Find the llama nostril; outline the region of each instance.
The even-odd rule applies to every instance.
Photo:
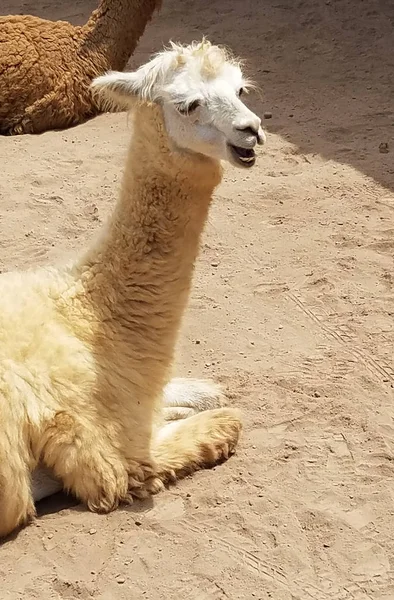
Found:
[[[237,130],[257,138],[259,137],[259,130],[254,128],[250,126],[245,126],[247,127],[238,127],[236,128]]]

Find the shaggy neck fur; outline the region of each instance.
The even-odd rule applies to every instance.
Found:
[[[95,344],[101,354],[107,356],[113,353],[112,369],[119,365],[119,356],[123,356],[129,372],[134,368],[145,390],[148,382],[160,391],[168,375],[180,322],[186,303],[200,240],[214,189],[220,182],[222,174],[220,163],[200,155],[190,154],[172,149],[164,127],[161,108],[143,105],[133,110],[133,133],[119,201],[108,228],[79,266],[86,300],[92,309],[97,324]]]
[[[152,18],[154,11],[160,7],[162,0],[102,0],[98,8],[92,14],[86,25],[82,28],[84,33],[82,47],[91,52],[94,47],[98,48],[101,54],[106,60],[106,69],[123,70],[130,56],[134,52],[139,40],[145,29],[147,23]]]

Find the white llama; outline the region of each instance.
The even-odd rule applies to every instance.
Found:
[[[133,133],[120,196],[111,220],[103,235],[82,258],[69,268],[3,274],[0,279],[0,535],[6,535],[35,516],[34,501],[64,486],[95,512],[108,512],[125,502],[157,492],[168,481],[227,458],[234,451],[242,427],[236,410],[222,406],[222,395],[216,385],[201,381],[178,379],[169,382],[176,338],[187,300],[200,239],[214,190],[222,178],[221,159],[249,168],[255,163],[254,145],[265,141],[259,118],[242,103],[240,96],[246,85],[238,62],[222,49],[205,42],[184,47],[175,44],[133,73],[111,73],[94,80],[93,89],[114,104],[131,107]]]

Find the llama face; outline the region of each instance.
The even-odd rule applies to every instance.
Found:
[[[212,45],[206,41],[185,46],[172,44],[171,50],[160,53],[152,60],[133,73],[111,73],[95,80],[93,88],[104,89],[108,98],[124,105],[131,104],[136,97],[143,101],[159,103],[162,107],[167,132],[177,150],[186,150],[202,154],[218,160],[226,160],[237,166],[250,167],[255,163],[255,145],[265,143],[265,135],[261,127],[261,119],[247,108],[243,101],[249,83],[244,79],[239,63],[221,48]]]
[[[214,76],[205,73],[200,66],[200,72],[195,73],[196,69],[191,58],[179,71],[174,74],[173,79],[163,90],[163,112],[168,133],[178,147],[206,155],[219,160],[226,160],[240,167],[252,167],[255,162],[255,144],[263,144],[265,140],[260,118],[250,111],[243,102],[243,95],[246,91],[247,84],[238,65],[225,62]]]

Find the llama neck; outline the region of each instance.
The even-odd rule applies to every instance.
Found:
[[[123,70],[136,47],[140,38],[153,15],[154,10],[160,6],[162,0],[101,0],[99,7],[94,11],[86,24],[82,29],[83,33],[82,47],[90,54],[96,49],[99,53],[101,60],[101,69]]]
[[[109,225],[102,237],[86,256],[79,267],[87,299],[92,305],[99,321],[111,327],[111,344],[116,330],[123,343],[128,339],[133,352],[144,358],[144,368],[149,372],[150,360],[165,367],[170,364],[180,323],[187,300],[200,239],[207,217],[213,191],[221,178],[221,168],[218,162],[202,157],[173,152],[165,132],[160,108],[143,106],[136,109],[133,115],[133,135],[119,200]]]

